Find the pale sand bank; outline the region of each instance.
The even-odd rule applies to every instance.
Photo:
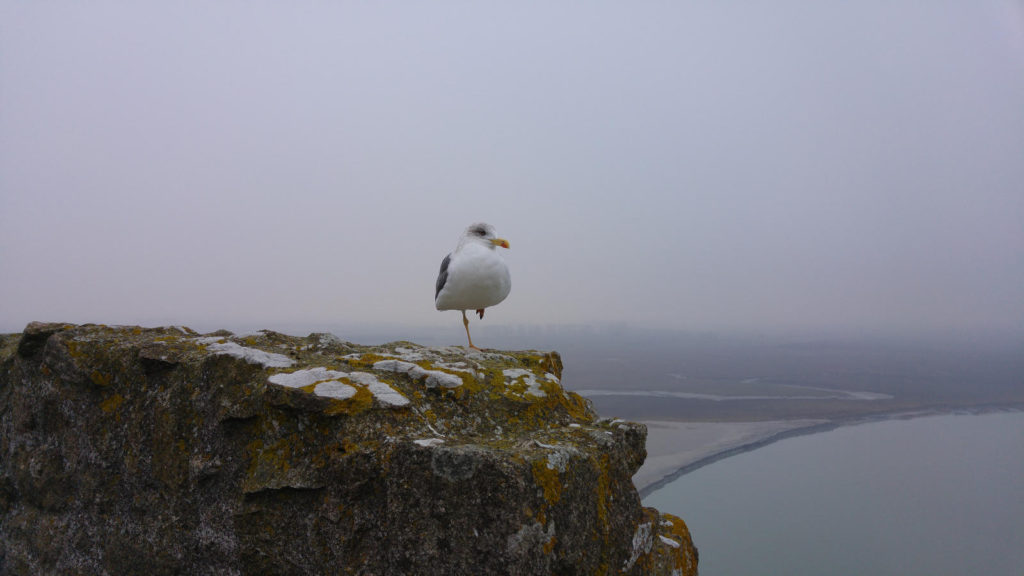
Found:
[[[681,471],[704,461],[710,462],[721,456],[761,445],[781,435],[800,430],[812,430],[829,424],[828,420],[788,420],[760,422],[698,422],[642,421],[648,427],[647,448],[648,454],[645,462],[633,477],[634,483],[643,497],[659,483],[673,478]]]

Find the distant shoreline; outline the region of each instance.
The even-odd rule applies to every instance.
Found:
[[[770,434],[758,439],[704,456],[688,462],[684,459],[682,464],[672,472],[657,479],[637,487],[641,500],[669,484],[689,473],[724,459],[755,450],[786,439],[831,431],[842,427],[896,420],[907,420],[931,416],[952,415],[980,415],[1004,412],[1024,412],[1024,404],[986,404],[977,406],[939,407],[924,408],[920,410],[897,412],[886,414],[875,414],[827,421],[790,429]]]

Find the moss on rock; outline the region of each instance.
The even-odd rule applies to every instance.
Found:
[[[556,352],[477,352],[455,347],[428,348],[405,342],[363,347],[323,334],[295,337],[268,331],[239,338],[223,331],[202,336],[187,328],[153,328],[31,323],[21,335],[0,335],[0,574],[101,573],[420,574],[696,574],[696,552],[681,520],[643,508],[630,478],[643,461],[646,430],[641,425],[599,419],[587,400],[559,386],[563,364]]]

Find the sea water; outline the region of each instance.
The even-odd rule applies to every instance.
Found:
[[[974,574],[1024,576],[1024,412],[1011,412],[974,415],[950,415],[873,422],[785,440],[714,463],[685,475],[649,495],[643,503],[684,518],[700,553],[701,576],[782,575],[881,575],[922,576]]]

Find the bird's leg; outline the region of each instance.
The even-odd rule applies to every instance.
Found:
[[[470,335],[469,328],[469,321],[466,315],[465,309],[462,312],[465,329],[467,334],[467,338],[469,342],[469,348],[477,350],[481,350],[473,344]]]
[[[484,315],[484,309],[477,309],[476,312],[479,316],[480,319],[483,319]]]

